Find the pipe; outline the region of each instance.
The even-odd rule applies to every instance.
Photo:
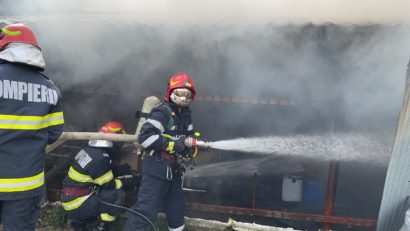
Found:
[[[110,134],[94,132],[63,132],[62,134],[56,142],[46,147],[46,153],[50,152],[63,143],[68,140],[107,140],[119,142],[133,142],[136,147],[137,145],[137,149],[142,147],[136,142],[137,139],[135,135],[117,134]]]
[[[59,139],[53,143],[49,145],[47,145],[46,149],[46,153],[48,153],[52,151],[56,148],[63,144],[66,141],[61,139]]]
[[[339,224],[350,226],[373,228],[376,226],[376,220],[358,218],[335,216],[331,216],[311,214],[298,213],[281,211],[267,210],[250,208],[232,207],[230,206],[214,205],[195,203],[186,203],[186,208],[192,210],[206,212],[212,212],[229,214],[233,214],[255,216],[275,218],[316,222],[324,223]]]
[[[66,169],[68,169],[72,162],[74,157],[77,153],[71,153],[71,154],[66,157],[66,158],[51,169],[46,172],[45,177],[46,182],[50,182],[54,177],[62,171]]]
[[[331,161],[329,165],[329,169],[327,187],[325,203],[325,207],[324,214],[326,216],[332,216],[334,212],[335,198],[337,186],[338,171],[339,167],[339,163],[336,161]],[[331,224],[325,222],[324,226],[324,230],[331,230],[332,228]]]
[[[256,206],[256,186],[257,176],[257,172],[254,172],[252,183],[253,184],[252,193],[252,206],[250,207],[255,208]]]
[[[95,132],[65,132],[60,136],[59,140],[108,140],[118,142],[133,142],[136,140],[136,136],[134,135],[120,134],[111,134]]]

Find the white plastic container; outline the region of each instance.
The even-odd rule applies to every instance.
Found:
[[[300,202],[302,201],[303,189],[303,181],[300,176],[289,175],[285,175],[283,178],[282,187],[282,200],[286,202]]]

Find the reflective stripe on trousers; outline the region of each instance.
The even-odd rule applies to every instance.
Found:
[[[102,221],[111,222],[116,220],[116,217],[114,216],[112,216],[107,213],[104,213],[100,214],[100,217]]]
[[[82,197],[80,197],[75,199],[71,201],[62,203],[64,210],[68,211],[76,209],[80,207],[93,193],[90,194]]]

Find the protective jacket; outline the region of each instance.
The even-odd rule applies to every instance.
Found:
[[[92,194],[97,187],[99,190],[110,189],[118,189],[122,188],[122,183],[120,179],[115,179],[111,167],[111,161],[110,156],[105,148],[96,148],[87,146],[79,151],[75,157],[75,161],[69,169],[67,176],[63,179],[63,186],[81,189],[90,189],[88,195],[80,196],[75,195],[71,196],[63,196],[62,200],[62,204],[65,210],[68,211],[76,209],[82,205]]]
[[[167,153],[166,148],[169,140],[168,136],[177,137],[182,135],[187,136],[194,136],[193,127],[190,108],[186,107],[180,108],[172,102],[164,102],[153,109],[149,115],[147,120],[142,127],[137,141],[145,148],[144,152],[153,158],[144,157],[143,164],[143,173],[144,173],[159,177],[163,179],[168,175],[166,171],[169,164],[167,161],[157,161],[161,154]],[[171,154],[174,158],[179,158],[180,155],[184,156],[190,151],[187,149],[182,153]]]
[[[60,92],[53,82],[39,72],[39,70],[28,65],[7,63],[0,60],[0,163],[0,200],[13,200],[39,196],[44,193],[44,181],[45,147],[58,139],[62,132],[64,122],[62,108],[62,100]]]
[[[194,135],[190,108],[186,107],[179,107],[172,102],[164,102],[152,110],[142,127],[137,141],[145,148],[142,164],[142,181],[139,189],[138,202],[131,208],[145,215],[153,221],[156,217],[159,209],[163,206],[166,216],[169,230],[182,231],[184,228],[184,221],[185,207],[182,186],[181,171],[179,171],[179,162],[177,158],[188,154],[189,150],[185,149],[182,153],[170,153],[166,151],[170,141],[168,137],[172,136],[176,137],[181,135],[190,136]],[[124,231],[140,231],[145,230],[149,223],[137,216],[129,215]]]

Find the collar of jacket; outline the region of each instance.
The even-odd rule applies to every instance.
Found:
[[[44,58],[40,49],[30,44],[20,43],[12,43],[8,45],[7,45],[5,49],[1,51],[0,52],[0,59],[11,63],[18,63],[27,65],[32,66],[38,68],[43,71],[45,68],[45,63]]]
[[[187,111],[190,111],[190,108],[188,107],[180,107],[173,102],[172,101],[170,102],[166,102],[171,108],[173,112],[178,113],[176,114],[181,114]]]
[[[119,143],[113,142],[114,143],[113,147],[93,147],[91,148],[96,148],[102,150],[104,154],[105,153],[109,155],[109,157],[108,158],[113,161],[118,160],[121,158],[122,154],[121,147],[117,144]]]

